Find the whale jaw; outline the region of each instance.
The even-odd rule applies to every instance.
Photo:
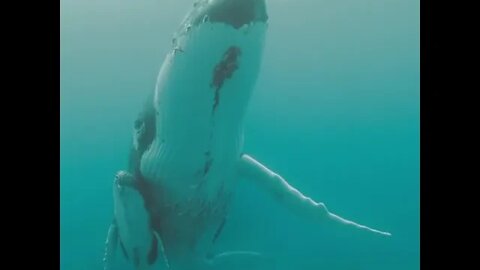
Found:
[[[182,27],[186,26],[184,24],[197,25],[203,22],[208,21],[216,23],[222,23],[227,24],[237,29],[249,24],[256,22],[266,22],[268,19],[265,0],[199,0],[194,3],[193,10],[188,14],[182,26]]]

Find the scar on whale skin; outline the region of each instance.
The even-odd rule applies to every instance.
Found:
[[[222,220],[222,221],[219,227],[216,231],[212,240],[212,244],[214,244],[223,230],[224,226],[226,222],[226,218],[225,216]]]
[[[212,164],[213,160],[211,156],[211,155],[210,151],[206,151],[208,152],[205,152],[205,155],[206,159],[204,167],[203,176],[207,175]]]
[[[224,54],[222,59],[215,67],[211,84],[211,86],[215,88],[214,105],[213,103],[212,114],[213,114],[218,106],[220,99],[220,91],[226,79],[230,79],[235,71],[238,69],[238,57],[240,56],[241,52],[240,48],[235,46],[230,46]]]

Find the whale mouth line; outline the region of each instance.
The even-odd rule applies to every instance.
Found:
[[[202,26],[207,24],[214,25],[224,25],[235,29],[236,30],[248,29],[260,24],[263,25],[267,23],[266,21],[254,20],[256,21],[247,22],[242,24],[238,26],[235,26],[229,23],[220,21],[207,21],[197,24],[193,26],[196,27]]]

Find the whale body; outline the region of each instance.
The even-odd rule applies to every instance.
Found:
[[[385,235],[389,234],[342,218],[330,212],[324,204],[311,199],[289,184],[286,180],[250,155],[243,152],[243,130],[245,115],[260,69],[267,30],[268,18],[265,0],[201,0],[196,2],[175,33],[172,42],[172,47],[161,66],[154,91],[150,95],[133,125],[133,139],[128,170],[135,178],[150,215],[152,226],[164,243],[166,255],[172,266],[176,263],[180,268],[191,269],[189,264],[208,256],[208,249],[220,235],[228,213],[228,209],[238,181],[247,180],[275,198],[277,202],[306,218],[322,223],[329,222]]]

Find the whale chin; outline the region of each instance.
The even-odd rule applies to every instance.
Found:
[[[256,23],[266,23],[268,19],[265,0],[198,0],[193,4],[193,9],[186,17],[179,30],[180,33],[188,32],[191,27],[195,27],[205,22],[218,23],[223,23],[237,29]]]
[[[211,0],[209,1],[199,1],[199,3],[206,3],[204,6],[203,16],[208,16],[208,19],[213,22],[220,22],[228,24],[235,28],[239,28],[246,24],[257,22],[266,22],[268,18],[266,7],[265,0]],[[204,17],[200,16],[195,19],[201,19]]]

